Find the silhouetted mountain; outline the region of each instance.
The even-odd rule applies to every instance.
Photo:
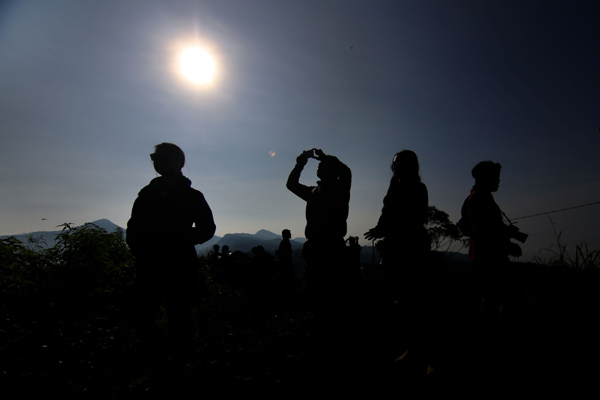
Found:
[[[276,239],[280,240],[281,239],[281,235],[276,234],[272,232],[262,229],[255,234],[256,238],[257,237],[263,238],[269,240]]]
[[[115,224],[111,221],[107,219],[101,219],[93,222],[91,222],[95,225],[101,228],[106,230],[108,233],[113,232],[119,228],[124,230],[124,229]]]

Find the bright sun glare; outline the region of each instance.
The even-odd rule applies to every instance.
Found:
[[[180,70],[185,77],[196,84],[206,84],[212,81],[215,70],[214,60],[202,49],[198,47],[192,47],[183,51],[180,56]]]

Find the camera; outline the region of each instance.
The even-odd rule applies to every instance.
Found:
[[[528,237],[528,234],[520,232],[519,228],[513,225],[510,225],[509,228],[510,237],[524,244]]]

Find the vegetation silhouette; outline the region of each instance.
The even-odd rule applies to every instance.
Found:
[[[537,256],[534,257],[533,261],[540,264],[561,266],[582,269],[594,268],[600,264],[600,249],[590,250],[586,243],[581,243],[574,246],[574,250],[570,250],[568,245],[561,241],[562,232],[557,232],[551,217],[547,215],[553,228],[556,240],[555,244],[549,248],[540,250]],[[550,253],[550,257],[543,257],[542,252]]]
[[[197,285],[191,300],[193,335],[198,352],[177,375],[165,364],[144,362],[137,356],[140,346],[129,317],[134,279],[134,262],[120,229],[112,233],[90,224],[79,227],[65,224],[56,244],[47,248],[37,248],[35,243],[23,243],[13,238],[0,239],[0,285],[1,289],[0,360],[3,398],[11,398],[11,391],[20,397],[42,389],[48,399],[81,396],[91,398],[130,398],[173,393],[177,388],[209,398],[238,398],[258,396],[265,398],[301,398],[342,389],[376,395],[387,389],[405,390],[408,374],[380,356],[388,352],[383,326],[390,316],[375,308],[384,283],[380,275],[365,275],[366,269],[380,267],[363,265],[361,277],[363,292],[353,328],[360,338],[348,351],[362,363],[359,379],[334,379],[329,375],[312,372],[317,359],[310,353],[312,312],[299,299],[289,304],[260,301],[250,291],[236,287],[212,273],[208,254],[199,256],[199,271],[194,280]],[[526,317],[519,321],[520,334],[509,357],[482,351],[497,345],[492,341],[472,345],[482,328],[473,287],[471,265],[443,265],[441,257],[439,267],[444,284],[440,288],[444,302],[439,324],[434,332],[439,348],[435,372],[427,376],[423,390],[439,390],[448,393],[455,389],[464,394],[487,385],[487,394],[492,388],[553,390],[562,383],[576,389],[592,386],[599,371],[595,360],[600,354],[595,322],[600,303],[600,264],[581,269],[557,265],[515,264],[513,280],[521,282],[523,294],[519,305]],[[162,312],[159,317],[159,327],[164,330],[168,321]]]

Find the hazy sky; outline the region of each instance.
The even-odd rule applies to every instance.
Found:
[[[502,183],[495,199],[511,219],[600,201],[600,3],[595,1],[425,1],[229,0],[1,1],[0,8],[0,235],[52,229],[63,222],[82,223],[104,218],[125,227],[138,191],[156,176],[148,156],[158,142],[174,142],[185,150],[188,162],[183,171],[206,196],[216,219],[217,234],[291,229],[293,237],[303,236],[305,203],[284,187],[299,152],[315,147],[340,158],[353,172],[348,234],[360,236],[376,224],[391,175],[389,167],[395,152],[412,148],[420,158],[422,179],[429,188],[430,204],[447,212],[455,222],[473,183],[470,172],[475,163],[487,159],[502,163]],[[521,230],[531,234],[525,249],[528,258],[553,244],[553,226],[569,244],[585,241],[592,247],[600,248],[600,204],[569,211],[519,220]],[[216,60],[216,75],[211,85],[195,86],[177,72],[177,56],[187,45],[201,44]],[[314,185],[316,162],[311,159],[300,181]]]

